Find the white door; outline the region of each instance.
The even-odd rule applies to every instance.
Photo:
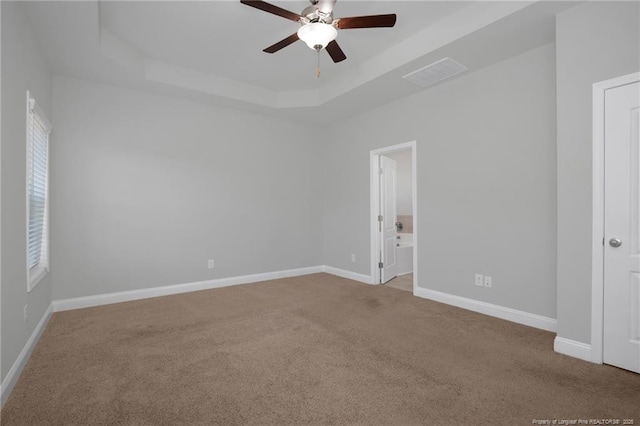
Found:
[[[605,125],[604,134],[605,155],[604,292],[603,362],[640,373],[640,134],[639,130],[640,116],[640,82],[630,84],[605,91]]]
[[[397,206],[397,167],[395,161],[387,157],[380,155],[380,214],[379,219],[381,232],[380,233],[380,282],[385,283],[397,276],[397,267],[396,252],[397,242],[396,238]]]

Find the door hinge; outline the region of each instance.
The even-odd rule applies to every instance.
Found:
[[[378,267],[381,269],[383,269],[383,262],[379,262]]]
[[[382,215],[378,215],[378,221],[381,222],[383,221],[383,217]]]

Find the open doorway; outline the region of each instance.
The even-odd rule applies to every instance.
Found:
[[[370,171],[371,205],[370,209],[371,227],[371,270],[372,284],[387,284],[394,287],[415,292],[418,280],[418,267],[417,256],[418,248],[416,142],[414,141],[370,151]]]

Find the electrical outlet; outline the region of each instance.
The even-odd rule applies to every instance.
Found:
[[[209,259],[208,262],[208,267],[209,269],[213,269],[215,266],[214,259]]]
[[[481,274],[475,274],[475,285],[478,286],[482,287],[483,285],[483,275]]]
[[[25,305],[23,311],[23,316],[25,325],[26,324],[28,323],[28,307],[29,306]]]
[[[356,255],[357,254],[353,253],[351,255],[351,262],[356,262]]]
[[[485,276],[484,279],[484,287],[491,288],[492,286],[492,277],[490,276]]]

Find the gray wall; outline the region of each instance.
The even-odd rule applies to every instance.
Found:
[[[369,150],[413,140],[417,140],[419,247],[419,286],[550,317],[556,318],[556,177],[555,44],[549,44],[533,50],[346,121],[331,133],[337,137],[325,146],[325,175],[324,256],[325,264],[370,275]],[[493,289],[486,289],[473,286],[475,272],[493,276]],[[350,263],[350,252],[357,253],[358,263]]]
[[[322,263],[319,188],[314,176],[317,148],[305,134],[307,129],[299,124],[163,96],[55,77],[53,85],[53,124],[56,130],[56,145],[52,155],[52,274],[54,300],[318,265]],[[207,259],[215,259],[215,269],[207,269]]]
[[[2,251],[1,290],[2,316],[1,329],[2,351],[1,376],[3,380],[38,323],[51,301],[51,291],[50,274],[41,281],[32,292],[27,293],[26,252],[26,92],[29,89],[46,114],[51,118],[51,73],[34,36],[22,3],[2,2],[2,20],[1,24],[2,38],[2,121],[1,196],[2,210],[1,225]],[[29,320],[26,325],[23,320],[23,308],[28,305]],[[51,143],[55,145],[55,133],[51,137]]]
[[[640,13],[638,2],[623,2],[587,3],[558,14],[557,21],[557,132],[558,254],[557,282],[558,286],[558,336],[586,343],[590,343],[591,299],[591,272],[592,110],[592,83],[639,71],[639,27]]]

